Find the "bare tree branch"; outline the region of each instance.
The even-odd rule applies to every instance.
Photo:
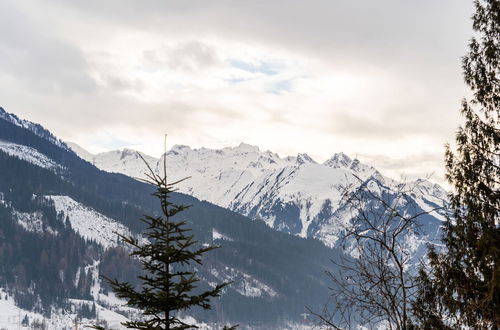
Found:
[[[321,323],[335,329],[350,329],[360,324],[370,325],[381,324],[390,329],[406,330],[412,324],[411,303],[415,297],[415,277],[409,271],[412,252],[404,243],[404,236],[411,234],[419,234],[421,230],[417,221],[421,216],[443,209],[438,207],[428,211],[422,211],[410,196],[418,187],[419,182],[413,185],[404,184],[398,185],[395,192],[379,190],[358,178],[361,184],[345,188],[342,198],[346,212],[351,215],[351,221],[342,227],[343,234],[340,239],[344,247],[349,246],[350,255],[343,256],[338,260],[331,260],[338,270],[325,272],[333,284],[330,288],[330,299],[321,313],[310,312],[319,319]]]

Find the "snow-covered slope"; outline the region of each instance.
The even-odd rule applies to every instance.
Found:
[[[107,248],[118,245],[119,239],[116,234],[118,234],[129,236],[130,232],[125,226],[110,218],[103,215],[88,207],[87,207],[67,196],[46,196],[46,198],[51,199],[54,203],[56,211],[63,214],[65,218],[67,217],[74,231],[87,240],[92,240],[104,247]]]
[[[27,146],[12,143],[3,141],[0,140],[0,150],[8,154],[9,155],[31,163],[35,165],[43,168],[50,169],[55,171],[62,168],[62,167],[46,156],[35,149]]]
[[[73,329],[77,316],[77,312],[68,312],[68,310],[73,311],[83,305],[88,305],[90,308],[95,303],[96,310],[99,314],[100,320],[106,321],[109,329],[118,330],[127,329],[119,323],[129,320],[122,315],[110,309],[92,301],[72,299],[68,301],[68,308],[66,310],[58,309],[53,309],[50,317],[34,312],[26,310],[16,306],[14,298],[2,289],[0,287],[0,329],[10,330],[25,329],[34,329],[37,323],[41,329],[43,323],[46,329]],[[79,326],[84,327],[94,325],[96,320],[84,319],[79,320]],[[23,320],[27,323],[22,324]]]
[[[75,143],[71,142],[67,142],[67,145],[81,158],[93,164],[99,168],[104,169],[109,172],[121,173],[133,177],[137,178],[139,177],[143,179],[146,168],[143,161],[139,155],[139,154],[150,164],[155,164],[159,161],[153,157],[128,149],[119,150],[101,153],[97,156],[93,155]]]
[[[81,158],[91,163],[92,163],[94,155],[92,155],[92,154],[75,143],[66,141],[66,145],[72,150]]]
[[[205,148],[193,149],[187,146],[177,145],[166,153],[166,167],[172,181],[186,177],[191,177],[178,185],[180,191],[251,217],[262,219],[270,226],[277,230],[304,237],[314,237],[331,246],[335,244],[340,224],[346,220],[347,215],[340,212],[343,201],[342,195],[346,188],[355,189],[370,180],[373,189],[393,192],[400,190],[401,184],[384,176],[374,168],[349,157],[343,153],[335,154],[323,164],[319,164],[306,154],[281,158],[276,154],[269,151],[262,151],[257,147],[242,143],[237,147],[214,150]],[[141,158],[133,150],[126,149],[122,151],[113,151],[92,156],[90,160],[98,167],[106,171],[122,173],[133,177],[142,178],[148,170]],[[446,193],[440,186],[425,180],[405,183],[415,200],[423,210],[431,210],[438,206],[442,206],[446,201]],[[163,159],[143,156],[157,173],[163,173]],[[79,147],[75,147],[75,152],[82,153],[82,157],[90,157]],[[435,218],[443,218],[439,213],[434,212]]]

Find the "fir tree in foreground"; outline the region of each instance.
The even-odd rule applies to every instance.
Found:
[[[469,327],[475,329],[500,329],[500,323],[500,120],[500,66],[500,0],[477,0],[475,4],[475,12],[473,16],[473,27],[478,35],[469,43],[469,52],[463,59],[464,79],[473,92],[472,101],[463,100],[462,113],[465,118],[465,124],[459,130],[456,136],[456,151],[447,146],[446,157],[447,178],[453,189],[451,196],[452,218],[447,220],[444,230],[444,238],[445,247],[441,252],[431,247],[428,254],[430,268],[421,270],[420,275],[421,282],[419,296],[414,308],[423,328],[439,329]]]
[[[170,200],[171,193],[175,191],[174,185],[180,182],[168,183],[166,175],[162,177],[156,174],[150,169],[148,182],[154,185],[157,190],[152,194],[160,201],[162,216],[145,216],[141,220],[147,224],[147,230],[144,235],[147,241],[142,241],[132,236],[120,236],[124,242],[131,246],[134,251],[129,255],[138,257],[144,270],[144,275],[138,277],[142,283],[141,288],[138,292],[130,283],[107,279],[117,296],[127,301],[127,305],[142,310],[144,319],[140,321],[129,321],[122,324],[129,328],[140,329],[183,329],[196,328],[196,326],[185,323],[178,318],[178,312],[197,306],[206,309],[210,309],[209,299],[220,295],[221,291],[228,283],[217,285],[211,290],[196,294],[192,294],[199,280],[190,266],[194,264],[201,264],[201,255],[216,248],[212,246],[199,248],[195,248],[196,242],[186,227],[186,221],[177,221],[172,218],[190,206],[172,204]]]

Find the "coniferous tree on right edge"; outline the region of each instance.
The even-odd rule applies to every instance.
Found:
[[[463,68],[465,81],[472,91],[472,99],[463,101],[461,112],[465,118],[465,124],[459,128],[456,137],[456,148],[446,147],[446,161],[447,179],[452,187],[450,206],[453,214],[445,223],[443,237],[444,247],[441,251],[430,246],[428,256],[429,265],[421,269],[419,277],[420,281],[419,296],[414,305],[414,310],[422,328],[431,329],[453,329],[465,327],[476,329],[500,329],[500,119],[500,83],[499,79],[500,45],[500,0],[476,0],[474,3],[473,28],[477,35],[470,41],[468,54],[463,58]]]

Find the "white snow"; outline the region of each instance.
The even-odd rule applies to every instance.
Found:
[[[50,318],[46,318],[41,314],[28,311],[17,307],[12,296],[8,296],[5,300],[6,292],[0,288],[0,329],[10,330],[29,329],[32,327],[23,327],[20,324],[24,317],[28,317],[30,326],[35,321],[44,322],[49,330],[61,330],[65,329],[69,330],[74,328],[74,321],[76,317],[75,307],[84,304],[92,306],[93,301],[70,299],[71,311],[53,310]],[[129,320],[127,318],[96,303],[96,310],[99,316],[99,319],[107,321],[110,330],[122,330],[127,329],[119,323]],[[80,321],[80,327],[87,325],[95,324],[95,320],[84,319]]]
[[[45,155],[30,147],[16,144],[0,140],[0,150],[10,155],[33,164],[40,167],[53,170],[61,169],[63,168]]]
[[[230,237],[220,233],[215,229],[213,229],[212,234],[213,240],[218,240],[235,241]]]
[[[17,220],[20,225],[26,230],[31,232],[42,233],[44,232],[43,227],[43,219],[42,221],[43,213],[39,212],[28,213],[24,212],[13,211],[13,215]]]
[[[230,267],[226,267],[223,269],[217,269],[211,268],[210,272],[218,281],[227,282],[232,282],[229,286],[240,294],[244,296],[251,297],[260,297],[266,295],[272,298],[273,297],[277,296],[277,292],[267,285],[252,277],[252,276],[241,271]]]
[[[436,218],[441,221],[444,222],[446,221],[446,217],[444,213],[444,210],[436,210],[436,208],[432,206],[425,202],[421,196],[420,196],[415,199],[417,203],[417,204],[423,211],[428,212],[428,213]],[[442,206],[442,203],[438,203],[437,206]]]
[[[130,231],[123,225],[114,220],[78,202],[67,196],[44,196],[53,201],[57,212],[62,212],[66,216],[68,216],[72,227],[79,235],[88,240],[93,240],[104,247],[107,248],[117,245],[118,238],[117,233],[124,235],[130,235]]]
[[[70,310],[53,309],[49,319],[40,314],[32,312],[22,309],[15,305],[13,296],[9,295],[0,287],[0,329],[4,330],[32,329],[29,327],[24,327],[19,324],[26,315],[28,317],[30,326],[35,321],[44,322],[47,326],[47,330],[69,330],[74,329],[74,323],[76,316],[76,308],[86,303],[90,308],[95,303],[98,319],[106,321],[108,326],[106,328],[110,330],[123,330],[128,329],[120,323],[133,319],[141,318],[141,311],[126,306],[124,301],[118,298],[112,292],[107,295],[99,294],[99,299],[96,301],[73,299],[68,300],[70,306]],[[190,316],[184,316],[183,319],[197,325],[202,329],[208,330],[214,328],[204,323],[200,323]],[[96,319],[84,319],[79,321],[79,328],[96,324]],[[213,327],[217,329],[220,327]]]
[[[65,143],[69,146],[71,150],[72,150],[81,158],[91,163],[93,162],[93,155],[75,143],[66,141]]]
[[[130,149],[127,149],[111,151],[94,155],[90,153],[75,143],[71,142],[67,142],[71,149],[81,158],[93,164],[99,168],[114,173],[121,173],[136,178],[145,178],[145,173],[149,173],[147,167],[139,155],[140,155],[150,164],[155,168],[158,160],[153,157],[135,151]]]

